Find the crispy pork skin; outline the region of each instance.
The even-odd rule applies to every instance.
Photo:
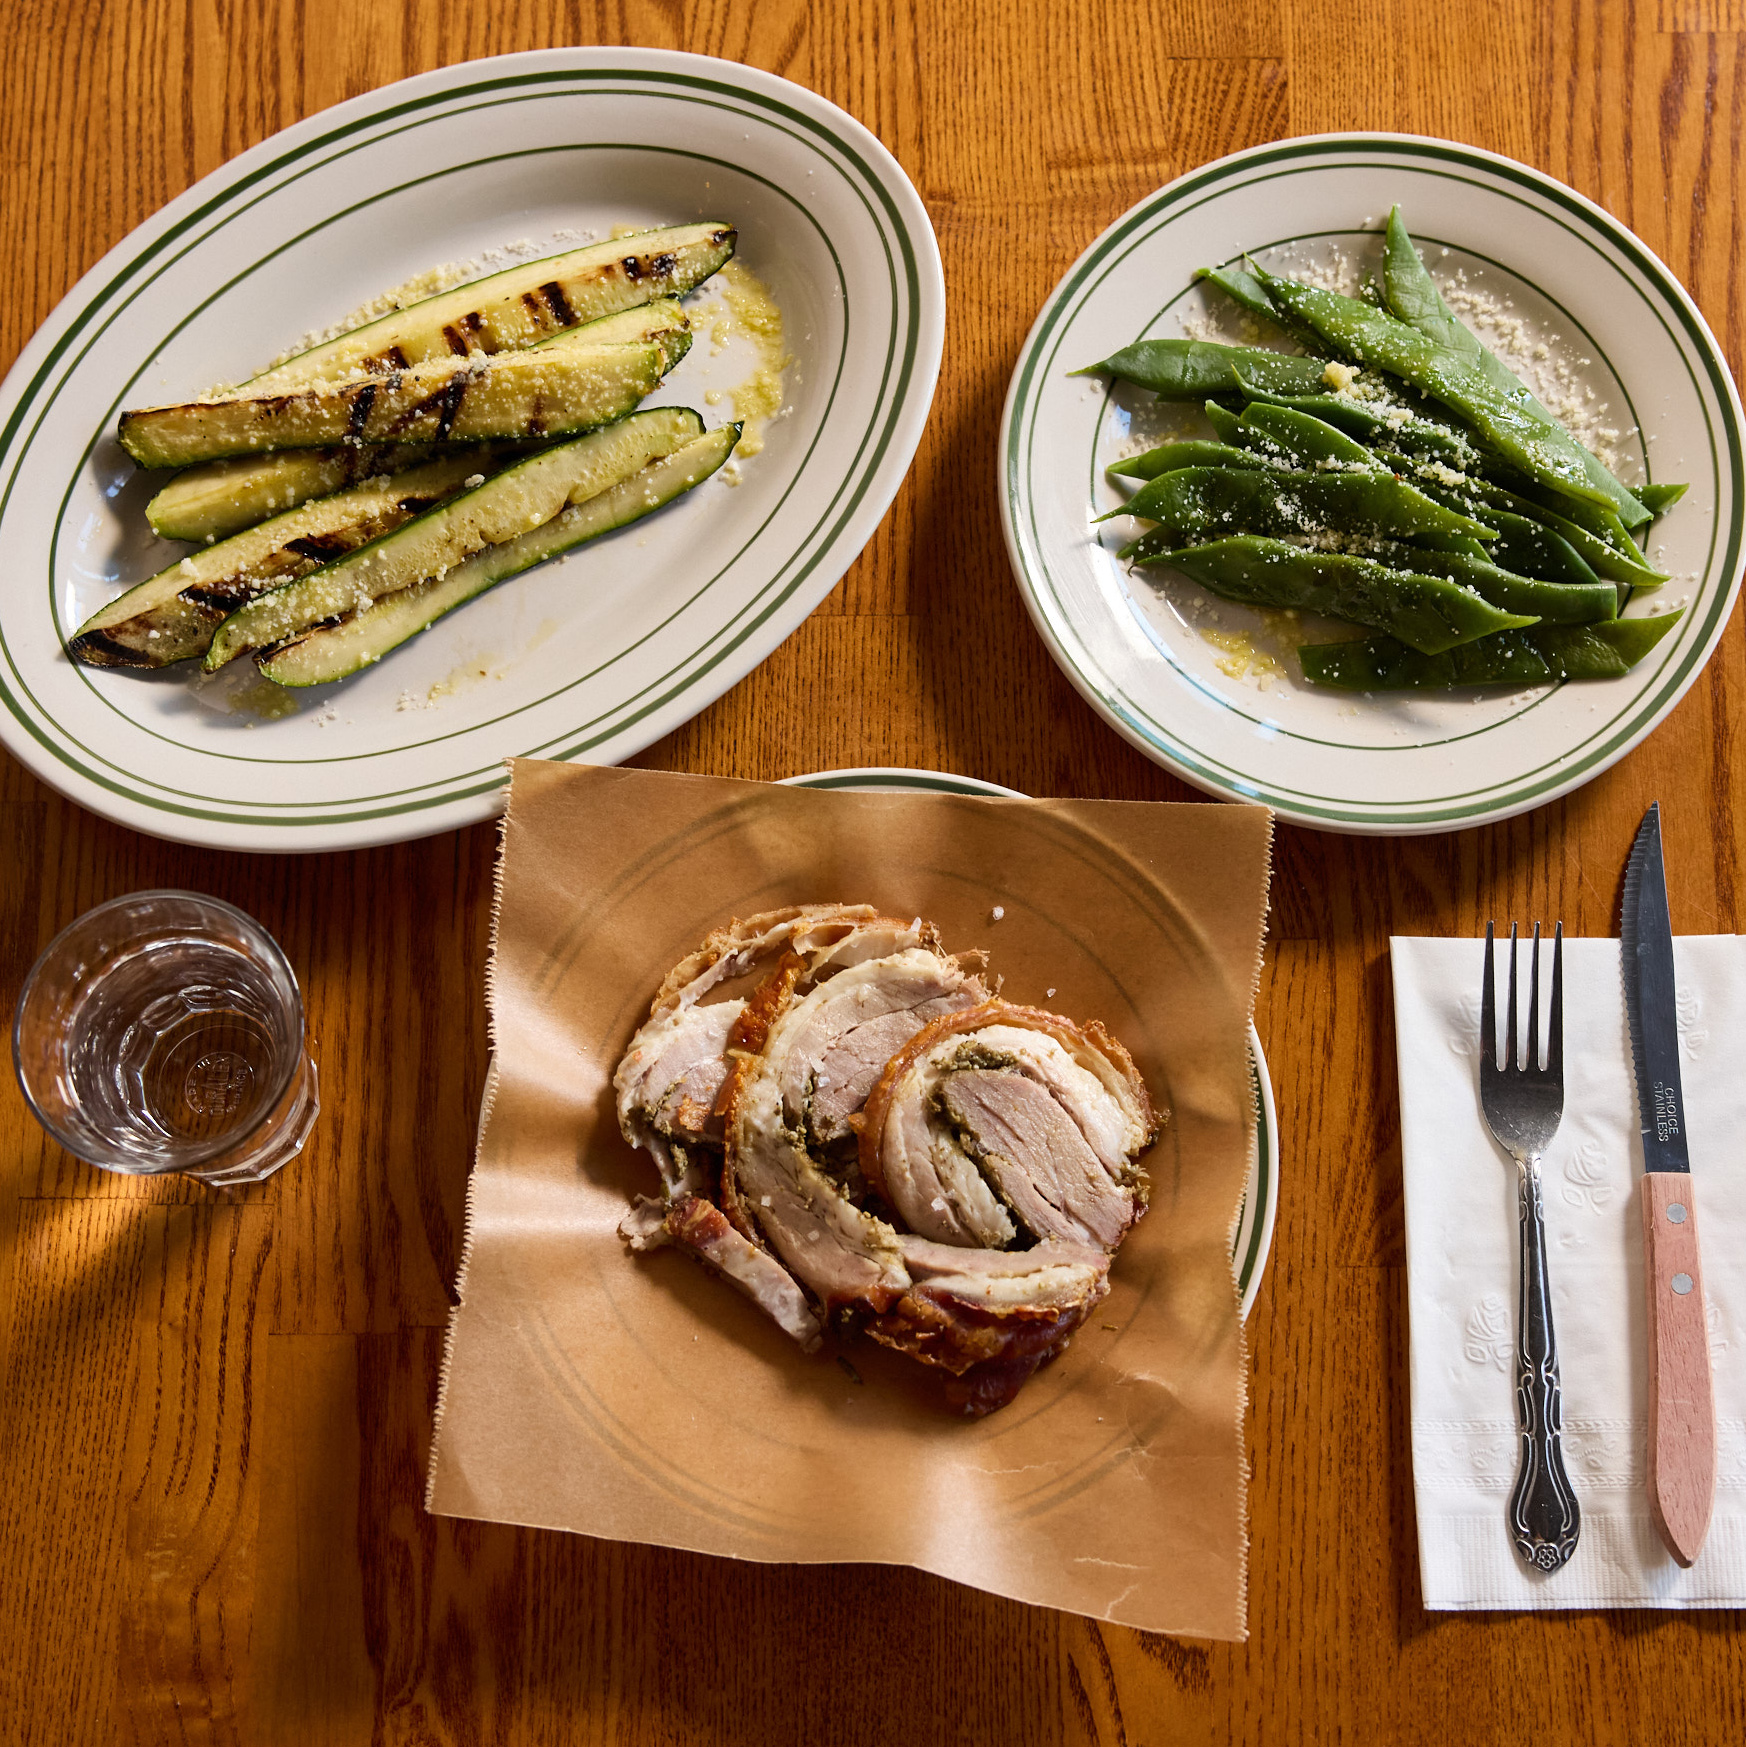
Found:
[[[966,1249],[906,1236],[901,1247],[913,1281],[910,1290],[886,1312],[870,1320],[867,1331],[879,1342],[953,1373],[946,1391],[949,1403],[968,1416],[979,1417],[1007,1404],[1040,1365],[1059,1354],[1108,1290],[1109,1256],[1100,1250],[1049,1240],[1021,1252]]]

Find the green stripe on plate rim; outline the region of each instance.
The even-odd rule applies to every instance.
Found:
[[[1604,256],[1599,243],[1610,244],[1677,315],[1688,345],[1669,326],[1663,309],[1645,295],[1689,372],[1693,349],[1702,361],[1726,432],[1733,505],[1727,547],[1719,572],[1712,561],[1705,574],[1728,577],[1728,585],[1713,592],[1696,637],[1681,635],[1686,651],[1670,675],[1671,651],[1656,676],[1660,687],[1580,742],[1589,755],[1572,765],[1568,753],[1508,782],[1448,797],[1435,807],[1409,802],[1361,808],[1262,784],[1212,757],[1178,744],[1134,702],[1092,676],[1066,644],[1062,608],[1033,526],[1030,534],[1044,582],[1032,574],[1022,538],[1014,541],[1021,587],[1051,651],[1089,702],[1131,739],[1189,778],[1313,822],[1367,826],[1453,823],[1479,812],[1516,811],[1575,786],[1601,762],[1646,728],[1693,680],[1725,620],[1737,588],[1746,479],[1746,443],[1735,419],[1729,382],[1683,291],[1630,233],[1567,189],[1522,166],[1443,143],[1404,138],[1335,138],[1252,150],[1184,178],[1130,213],[1092,247],[1054,292],[1024,350],[1006,429],[1006,506],[1016,530],[1021,506],[1031,502],[1023,490],[1021,459],[1038,416],[1037,379],[1060,345],[1070,299],[1076,305],[1116,262],[1110,258],[1148,221],[1186,211],[1216,196],[1233,177],[1244,176],[1245,185],[1324,167],[1366,167],[1377,158],[1419,159],[1414,169],[1474,185],[1537,210]],[[1720,496],[1720,454],[1713,426],[1709,432],[1714,479]],[[1538,204],[1496,184],[1511,181],[1536,196]],[[1631,719],[1603,745],[1593,745],[1628,713]],[[1439,167],[1445,161],[1483,174],[1467,177]],[[1580,221],[1580,229],[1547,208],[1561,207]],[[1262,177],[1248,174],[1273,163],[1288,166]],[[1052,332],[1055,338],[1049,361],[1041,356]]]
[[[1252,1294],[1258,1282],[1257,1271],[1267,1259],[1263,1247],[1267,1234],[1266,1210],[1271,1196],[1275,1163],[1270,1140],[1267,1108],[1271,1087],[1259,1036],[1250,1024],[1250,1067],[1255,1106],[1256,1161],[1253,1175],[1254,1193],[1252,1198],[1246,1185],[1233,1236],[1233,1263],[1245,1318],[1252,1306]],[[876,788],[956,794],[977,798],[1026,798],[1018,792],[983,780],[946,774],[893,767],[818,773],[784,779],[785,785],[817,790],[860,791]],[[1254,1216],[1242,1258],[1237,1258],[1234,1248],[1244,1221],[1252,1211]]]
[[[618,719],[601,730],[574,740],[575,727],[526,752],[563,759],[575,757],[673,701],[732,654],[797,591],[862,502],[888,450],[912,380],[919,327],[919,269],[913,243],[889,192],[863,158],[844,140],[780,100],[697,76],[629,70],[576,70],[515,75],[444,90],[344,124],[294,148],[248,174],[185,217],[121,267],[103,287],[89,297],[33,376],[0,436],[0,463],[13,462],[4,494],[0,494],[1,519],[17,476],[16,439],[20,428],[52,372],[100,307],[148,262],[163,255],[207,217],[223,214],[210,230],[191,238],[184,249],[164,260],[152,277],[251,205],[312,171],[326,167],[351,151],[371,146],[394,134],[467,112],[464,101],[480,93],[513,89],[517,95],[470,107],[495,107],[541,97],[574,95],[578,86],[591,94],[613,94],[611,84],[654,88],[676,87],[685,101],[706,101],[687,93],[695,90],[733,101],[709,106],[752,105],[791,120],[811,137],[800,141],[830,161],[818,142],[827,143],[865,179],[865,188],[833,163],[868,211],[885,251],[893,309],[882,383],[889,382],[894,356],[898,366],[898,380],[882,425],[863,436],[854,468],[795,553],[815,545],[814,552],[779,593],[773,593],[779,575],[768,582],[753,603],[763,602],[760,612],[735,622],[732,636],[722,643],[723,632],[715,634],[720,646],[704,662],[653,699],[647,695],[707,651],[698,651],[630,699],[613,706]],[[322,826],[394,816],[456,802],[501,789],[503,779],[501,763],[448,779],[439,793],[418,796],[417,787],[365,799],[399,801],[398,805],[358,807],[349,803],[346,811],[270,811],[271,804],[232,802],[223,807],[190,805],[185,791],[165,790],[184,797],[180,802],[161,799],[90,769],[68,755],[64,746],[42,731],[0,676],[0,698],[28,733],[63,765],[88,781],[135,802],[178,815],[229,823],[274,826]],[[293,169],[292,176],[233,211],[223,212],[239,196],[282,169]],[[897,333],[898,275],[891,253],[894,238],[902,260],[907,326],[900,338]],[[329,146],[368,129],[371,136],[317,163],[306,161]],[[24,694],[30,696],[29,688],[0,631],[0,650]],[[851,484],[854,489],[834,522],[820,537],[820,531]],[[86,352],[117,315],[123,302],[94,333],[83,348]],[[874,193],[888,223],[880,224],[866,190]],[[387,128],[384,124],[406,116],[417,117],[403,128]],[[98,756],[69,735],[67,739],[90,757]],[[38,426],[49,413],[53,394],[38,415]],[[128,303],[142,291],[149,278],[128,294]],[[581,725],[581,730],[595,729],[603,717]],[[260,811],[234,812],[229,807],[258,807]],[[350,759],[296,761],[302,763],[346,762]],[[641,707],[624,715],[627,705],[641,700]],[[738,166],[726,166],[741,174],[756,175]],[[847,335],[847,289],[845,285],[845,340]],[[45,722],[53,719],[37,705]],[[791,128],[779,128],[798,140]]]

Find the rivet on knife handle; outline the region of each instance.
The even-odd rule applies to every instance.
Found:
[[[1648,1317],[1650,1397],[1647,1488],[1657,1524],[1676,1561],[1687,1568],[1694,1562],[1707,1535],[1715,1487],[1715,1426],[1706,1312],[1691,1176],[1682,1172],[1647,1172],[1644,1177],[1643,1209]]]

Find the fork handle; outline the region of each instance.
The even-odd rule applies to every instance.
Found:
[[[1700,1263],[1695,1202],[1689,1173],[1646,1172],[1642,1205],[1645,1239],[1650,1395],[1648,1486],[1653,1519],[1676,1562],[1687,1568],[1694,1562],[1706,1538],[1713,1503],[1716,1465],[1715,1422],[1706,1308]]]
[[[1518,1161],[1520,1248],[1520,1300],[1518,1321],[1517,1396],[1520,1455],[1518,1475],[1510,1503],[1510,1527],[1518,1553],[1528,1563],[1548,1573],[1564,1565],[1574,1552],[1580,1529],[1580,1512],[1562,1455],[1561,1385],[1550,1301],[1538,1157]]]

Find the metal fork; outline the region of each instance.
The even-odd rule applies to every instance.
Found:
[[[1520,1237],[1520,1291],[1517,1333],[1517,1402],[1520,1445],[1519,1471],[1510,1503],[1510,1527],[1518,1553],[1530,1564],[1549,1573],[1568,1561],[1579,1538],[1580,1514],[1562,1454],[1561,1386],[1550,1302],[1543,1220],[1540,1161],[1560,1126],[1563,1104],[1562,993],[1562,922],[1556,924],[1546,1053],[1542,1060],[1538,1041],[1540,924],[1534,924],[1526,1046],[1518,1066],[1517,927],[1512,923],[1504,1064],[1498,1066],[1494,962],[1494,924],[1487,925],[1481,1015],[1480,1095],[1484,1116],[1493,1136],[1517,1163]]]

